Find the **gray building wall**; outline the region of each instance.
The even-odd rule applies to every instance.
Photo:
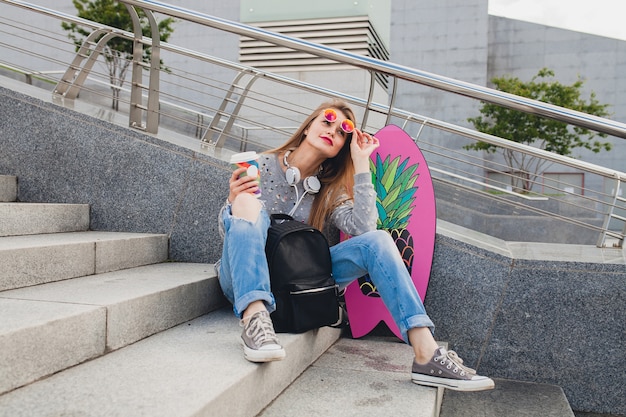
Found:
[[[183,21],[177,21],[174,25],[174,31],[168,42],[172,44],[196,51],[207,55],[214,56],[234,62],[238,62],[239,50],[239,37],[232,34]],[[183,55],[166,53],[161,57],[168,67],[177,68],[177,72],[188,71],[195,76],[208,78],[231,84],[233,78],[233,73],[227,69],[212,65],[199,65],[198,61]],[[168,0],[167,3],[173,5],[191,9],[198,12],[238,22],[240,13],[240,6],[238,1],[197,1],[191,2],[187,0]],[[217,107],[220,99],[215,97],[202,89],[186,89],[183,97],[193,103],[201,103],[206,106]],[[174,97],[178,97],[177,87],[178,83],[175,78],[171,79],[164,73],[163,78],[164,94],[173,93]]]
[[[570,85],[577,81],[579,76],[583,81],[582,97],[588,100],[592,91],[596,93],[596,98],[600,103],[609,104],[610,119],[626,122],[626,41],[598,36],[500,17],[489,16],[489,57],[487,79],[508,75],[529,81],[543,66],[555,71],[555,79],[564,84]],[[575,156],[585,161],[621,171],[626,170],[626,140],[614,137],[608,137],[600,140],[612,142],[613,150],[596,154],[590,151],[577,149]]]
[[[584,81],[582,98],[588,99],[593,91],[600,102],[609,105],[610,118],[626,122],[626,41],[488,15],[487,0],[462,1],[458,0],[422,0],[418,2],[407,0],[392,0],[391,61],[400,64],[467,82],[492,87],[491,78],[509,75],[528,82],[543,66],[555,70],[555,79],[569,86],[581,77]],[[471,127],[466,118],[477,116],[480,103],[474,100],[424,87],[404,83],[399,90],[398,107],[443,121]],[[623,171],[626,169],[626,139],[608,137],[602,140],[612,143],[613,151],[596,153],[578,148],[573,156],[588,162]],[[465,141],[445,132],[429,131],[419,139],[452,149],[460,149]],[[611,184],[594,184],[590,178],[584,180],[587,186],[611,192]]]
[[[392,5],[390,60],[395,63],[456,79],[484,86],[487,81],[488,43],[488,27],[487,0],[423,0],[419,1],[407,0],[393,0]],[[468,116],[478,106],[473,100],[424,87],[403,84],[399,92],[398,107],[452,123],[465,125]]]
[[[487,85],[488,46],[488,0],[422,0],[418,1],[406,0],[392,0],[390,60],[395,63],[455,79],[480,85]],[[431,118],[467,127],[467,118],[477,113],[480,103],[472,99],[423,86],[400,81],[396,103],[397,107]],[[432,129],[425,129],[419,138],[419,142],[424,142],[454,150],[462,150],[462,146],[467,144],[467,140],[449,133]],[[418,131],[418,125],[405,128],[414,138]],[[429,156],[429,163],[434,166],[439,158],[435,153]],[[482,170],[476,166],[474,174],[482,177]]]

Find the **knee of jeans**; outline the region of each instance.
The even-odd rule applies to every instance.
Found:
[[[370,241],[372,246],[376,246],[376,250],[380,251],[382,250],[394,248],[395,250],[395,243],[393,239],[389,233],[384,230],[377,230],[366,233],[372,237]]]
[[[228,231],[234,226],[245,225],[245,227],[253,226],[258,226],[260,230],[266,230],[269,226],[269,217],[263,208],[261,209],[257,217],[254,221],[246,218],[240,217],[234,214],[229,214],[224,216],[224,222],[225,230]]]
[[[230,219],[231,226],[234,225],[238,225],[242,224],[248,226],[253,226],[256,224],[255,223],[248,219],[234,216]]]
[[[380,258],[384,258],[391,259],[399,255],[395,242],[390,233],[384,230],[376,230],[367,233],[361,236],[368,235],[367,248],[370,255]]]
[[[249,193],[239,193],[235,198],[231,206],[231,211],[235,216],[240,217],[252,217],[250,216],[258,217],[259,213],[263,207],[262,202],[258,198],[253,195]]]

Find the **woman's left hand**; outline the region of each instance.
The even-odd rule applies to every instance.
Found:
[[[373,151],[380,146],[379,140],[375,137],[358,129],[355,128],[350,146],[351,154],[355,169],[355,173],[369,172],[370,168],[370,157]]]

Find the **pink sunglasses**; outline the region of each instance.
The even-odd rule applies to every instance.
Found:
[[[355,128],[354,122],[348,119],[346,119],[341,122],[340,126],[343,131],[348,134],[353,132]],[[325,109],[324,112],[324,117],[328,122],[332,122],[336,121],[338,117],[337,112],[333,109]]]

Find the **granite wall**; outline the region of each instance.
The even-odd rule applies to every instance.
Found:
[[[35,202],[90,203],[91,229],[116,231],[165,233],[170,236],[170,256],[172,260],[192,262],[214,262],[221,254],[220,241],[217,230],[217,214],[228,193],[228,164],[204,154],[200,149],[196,151],[167,142],[141,132],[122,127],[58,106],[2,89],[0,93],[0,172],[18,177],[18,197],[20,201]]]
[[[626,414],[626,401],[623,396],[625,352],[626,282],[625,254],[623,250],[562,245],[518,246],[440,221],[430,284],[424,304],[437,326],[436,335],[481,372],[496,377],[557,384],[563,388],[572,406],[575,410]],[[228,164],[202,150],[199,145],[184,146],[98,119],[4,87],[0,84],[0,174],[18,176],[19,201],[34,202],[87,203],[91,206],[91,228],[95,230],[164,233],[170,235],[170,258],[176,261],[213,263],[220,256],[221,244],[217,229],[217,214],[227,194]]]
[[[614,253],[615,259],[600,259],[577,253],[578,245],[539,245],[540,252],[557,254],[549,260],[519,258],[507,242],[500,241],[502,251],[494,251],[447,236],[445,232],[437,235],[431,279],[425,301],[427,311],[437,326],[436,339],[447,341],[471,367],[476,367],[483,374],[501,378],[554,384],[562,387],[573,409],[587,412],[626,414],[626,400],[623,395],[623,385],[626,369],[623,364],[626,359],[626,327],[625,323],[626,269],[623,250],[597,250],[605,254]],[[556,260],[561,252],[565,261]]]

